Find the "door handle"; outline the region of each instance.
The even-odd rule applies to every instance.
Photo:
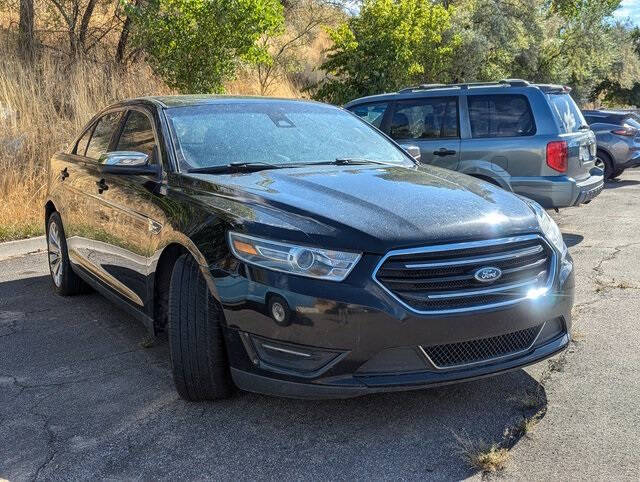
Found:
[[[456,153],[456,151],[443,148],[440,148],[440,149],[433,152],[433,155],[438,156],[442,156],[455,155]]]
[[[67,168],[65,167],[60,173],[60,180],[63,181],[68,177],[69,177],[69,174]]]
[[[99,181],[96,181],[96,184],[98,188],[98,193],[101,194],[105,191],[109,189],[109,188],[104,179],[100,179]]]

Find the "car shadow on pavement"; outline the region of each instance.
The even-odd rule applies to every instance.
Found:
[[[45,478],[198,478],[289,479],[406,478],[457,479],[474,475],[459,449],[459,441],[515,444],[523,434],[518,431],[505,440],[505,432],[522,423],[530,394],[537,393],[543,408],[547,404],[543,387],[523,369],[467,383],[410,392],[380,394],[345,400],[316,401],[275,398],[240,391],[231,399],[209,403],[189,403],[179,399],[172,384],[167,341],[143,349],[144,326],[96,294],[65,298],[54,295],[47,275],[0,283],[0,438],[0,479]]]
[[[582,242],[584,240],[584,236],[580,235],[581,234],[566,233],[562,233],[563,239],[566,245],[566,246],[570,248],[575,246]]]
[[[634,186],[640,184],[640,181],[631,179],[627,180],[621,179],[612,179],[605,181],[605,189],[616,189],[625,187]]]

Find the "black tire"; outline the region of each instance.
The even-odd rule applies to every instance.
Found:
[[[168,333],[174,382],[179,395],[189,401],[213,400],[227,398],[232,394],[233,388],[222,330],[223,314],[216,300],[212,297],[196,260],[188,254],[179,257],[174,266],[171,278],[169,294]]]
[[[61,218],[58,212],[53,212],[47,220],[46,233],[48,253],[48,260],[50,271],[52,284],[56,293],[63,296],[70,296],[90,292],[90,287],[72,270],[69,260],[65,234]]]
[[[615,179],[619,177],[625,170],[626,169],[617,169],[619,170],[615,170],[611,176],[610,179]]]
[[[609,155],[602,151],[598,151],[597,157],[601,162],[604,168],[604,179],[606,180],[610,179],[614,175],[614,171],[613,162],[609,156]]]

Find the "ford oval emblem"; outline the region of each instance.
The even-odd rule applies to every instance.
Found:
[[[495,267],[484,267],[477,270],[474,274],[475,279],[481,282],[486,283],[494,282],[501,278],[503,272],[499,268]]]

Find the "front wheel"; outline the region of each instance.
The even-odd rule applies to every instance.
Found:
[[[67,296],[84,293],[89,290],[88,285],[85,284],[72,269],[69,261],[67,245],[61,218],[57,211],[50,215],[47,225],[47,238],[48,260],[52,282],[55,292],[63,296]]]
[[[168,332],[174,381],[177,391],[182,398],[192,401],[211,400],[226,398],[231,395],[233,385],[231,379],[222,329],[223,313],[217,301],[212,297],[198,263],[191,255],[186,254],[179,257],[174,266],[171,278],[169,296]]]

